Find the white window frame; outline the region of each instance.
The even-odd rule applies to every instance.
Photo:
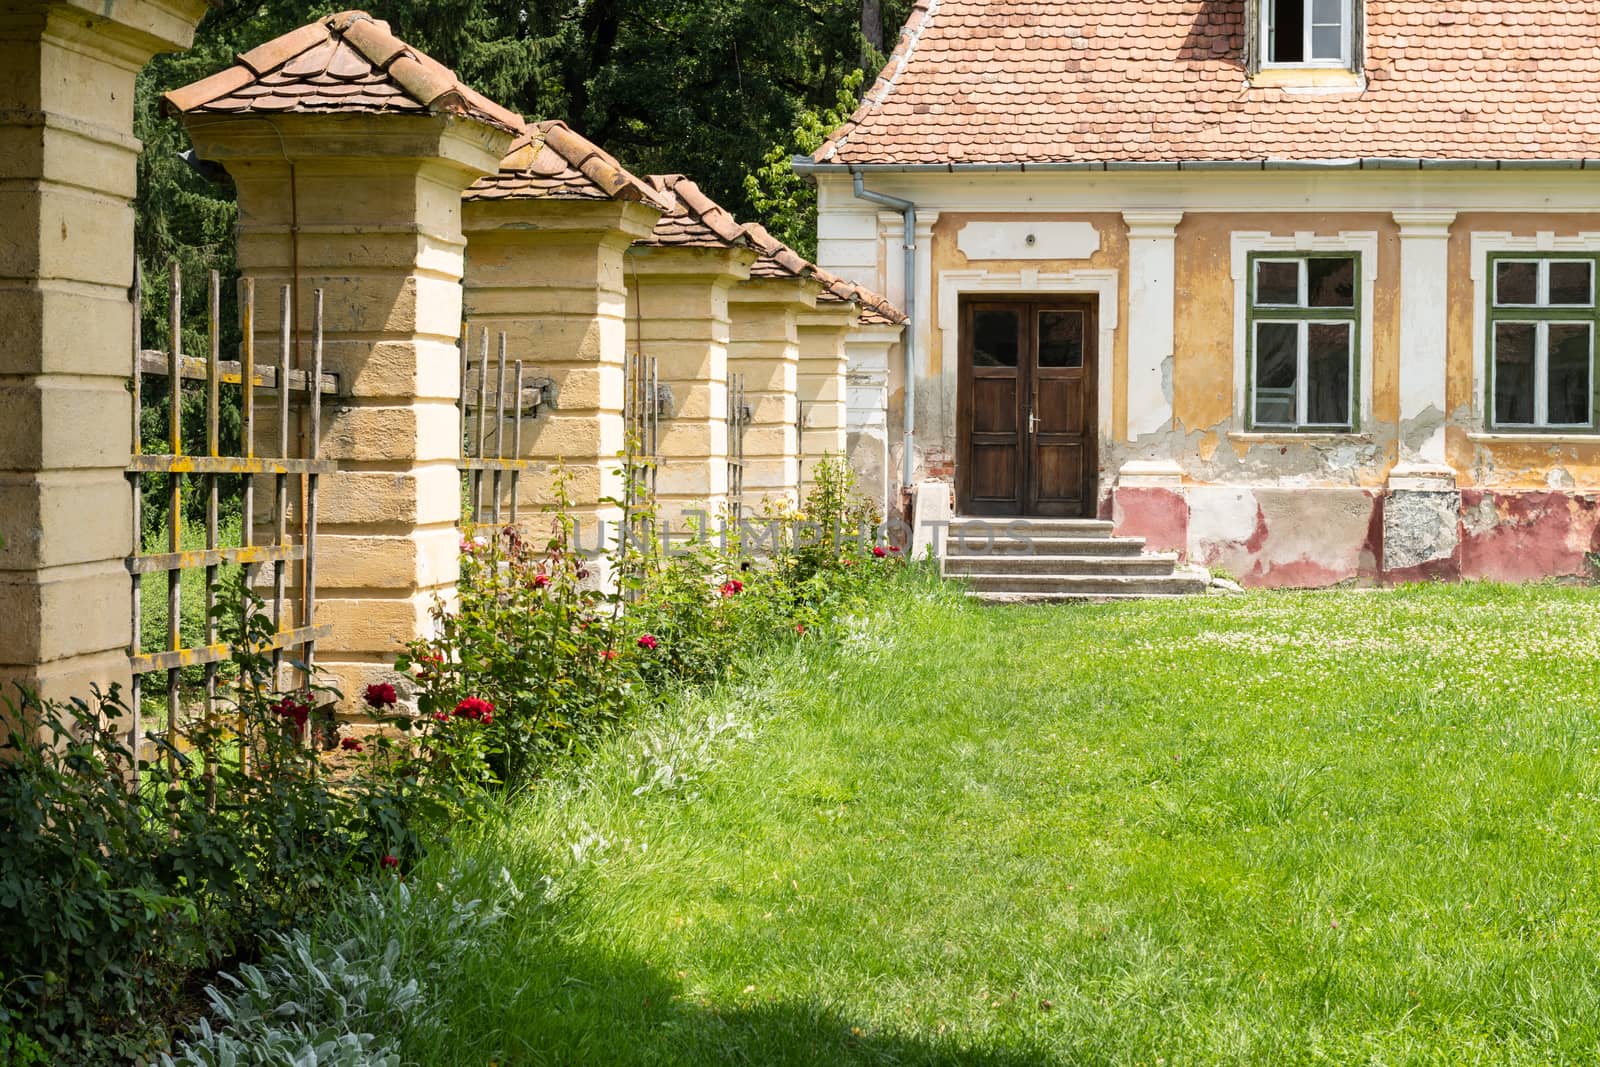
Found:
[[[1489,268],[1491,254],[1600,253],[1600,231],[1585,231],[1571,236],[1558,236],[1552,231],[1539,231],[1531,236],[1516,236],[1506,232],[1476,231],[1470,237],[1470,266],[1473,289],[1473,381],[1469,436],[1472,440],[1564,443],[1595,442],[1595,430],[1551,427],[1547,433],[1517,426],[1504,431],[1493,428],[1493,414],[1488,405],[1488,390],[1492,371],[1489,332],[1486,326],[1493,296],[1494,279]],[[1592,284],[1600,285],[1600,279],[1592,279]],[[1592,410],[1591,419],[1598,413]]]
[[[1377,231],[1342,232],[1336,235],[1317,235],[1308,231],[1282,236],[1265,232],[1237,231],[1231,235],[1231,263],[1235,297],[1233,434],[1248,436],[1292,435],[1297,438],[1333,436],[1349,439],[1362,438],[1373,424],[1374,299],[1379,276]],[[1356,430],[1267,428],[1252,430],[1249,357],[1254,348],[1249,335],[1253,283],[1249,268],[1252,253],[1285,253],[1285,258],[1293,258],[1295,254],[1311,254],[1347,252],[1358,256],[1360,273],[1359,318],[1356,323],[1357,364],[1356,395],[1352,400],[1351,414]]]
[[[1307,58],[1298,62],[1282,62],[1271,59],[1273,35],[1272,11],[1277,0],[1258,0],[1259,43],[1262,69],[1353,69],[1355,26],[1355,0],[1340,0],[1341,34],[1340,57],[1313,59],[1312,54],[1314,0],[1299,0],[1304,9],[1303,31],[1304,35],[1302,54]]]

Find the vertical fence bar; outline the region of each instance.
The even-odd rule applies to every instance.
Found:
[[[287,285],[280,288],[280,336],[276,376],[278,433],[277,455],[282,458],[289,458],[289,387],[290,353],[293,336],[293,313],[291,288]],[[287,474],[275,474],[274,533],[276,547],[283,548],[287,541]],[[286,597],[287,561],[280,559],[274,562],[274,581],[272,614],[275,630],[280,633],[287,628],[283,614]],[[274,686],[280,685],[283,650],[281,646],[272,651]]]
[[[206,370],[206,447],[208,456],[220,457],[220,274],[213,269],[208,276],[208,346]],[[218,475],[213,472],[204,476],[206,491],[206,549],[218,549],[219,499]],[[216,642],[216,624],[214,616],[219,569],[215,563],[205,567],[204,610],[204,644],[208,646]],[[204,665],[203,720],[208,734],[212,730],[216,703],[218,664],[211,662]],[[212,752],[208,752],[203,770],[208,806],[215,805],[215,769]]]
[[[510,491],[509,522],[514,528],[518,521],[518,503],[520,492],[520,462],[523,458],[522,445],[522,434],[524,406],[523,396],[524,374],[524,361],[519,359],[514,362],[514,392],[515,404],[512,446],[513,459],[519,462],[513,468],[510,477]]]
[[[181,409],[182,399],[181,352],[182,298],[181,265],[174,259],[170,266],[168,378],[169,452],[174,456],[183,454]],[[169,773],[175,778],[177,774],[177,737],[179,714],[181,669],[174,667],[167,671],[167,749]],[[175,569],[167,572],[168,598],[168,649],[174,651],[181,649],[181,572]],[[181,474],[168,473],[168,552],[181,552]]]
[[[649,357],[649,390],[646,409],[649,420],[649,434],[648,455],[651,461],[650,474],[651,497],[653,501],[658,496],[659,454],[659,425],[660,403],[659,365],[657,357]]]
[[[309,628],[315,625],[316,605],[316,546],[318,538],[318,501],[319,475],[313,469],[305,475],[306,497],[306,532],[303,567],[302,626]],[[312,365],[307,384],[307,400],[309,407],[310,438],[307,450],[308,458],[315,460],[320,459],[320,428],[321,386],[323,363],[323,313],[324,291],[320,288],[313,290],[313,314]],[[309,635],[303,648],[304,682],[308,690],[312,683],[315,666],[316,641]]]
[[[476,432],[478,437],[476,455],[480,460],[486,456],[488,387],[489,337],[487,327],[482,327],[480,333],[478,395]],[[483,509],[482,502],[483,474],[482,469],[474,469],[472,483],[472,521],[474,525],[478,524]]]
[[[496,419],[494,433],[496,444],[496,460],[504,460],[504,429],[507,362],[507,336],[503,331],[498,334],[498,346],[496,402]],[[501,516],[502,472],[498,466],[492,475],[492,516],[495,526],[499,528]]]
[[[457,405],[460,414],[459,435],[463,460],[471,459],[470,434],[470,406],[469,351],[471,339],[471,325],[463,321],[458,344],[458,354],[460,371],[458,388]],[[469,495],[474,484],[472,472],[469,468],[466,473],[466,484]]]
[[[142,271],[136,259],[133,289],[133,332],[131,385],[132,403],[131,452],[135,455],[142,453]],[[133,673],[130,680],[130,751],[133,755],[132,776],[136,788],[140,780],[139,756],[142,734],[142,675]],[[140,655],[142,634],[142,575],[134,572],[131,576],[131,634],[129,650],[130,658]],[[142,526],[142,476],[135,472],[130,474],[133,555],[138,556],[143,549]]]
[[[255,458],[255,430],[254,383],[256,371],[255,350],[255,287],[253,278],[243,278],[240,285],[239,304],[241,339],[241,450],[245,458]],[[253,546],[254,498],[254,477],[247,474],[241,479],[241,547]],[[239,759],[241,773],[249,772],[251,756],[247,722],[242,719],[239,723],[240,737]],[[246,590],[253,588],[257,572],[254,566],[247,564],[242,567],[242,587]]]

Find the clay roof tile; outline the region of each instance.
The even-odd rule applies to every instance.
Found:
[[[163,108],[169,113],[318,112],[322,113],[403,111],[457,114],[509,130],[522,129],[521,117],[462,84],[452,71],[393,35],[386,24],[361,11],[345,11],[296,29],[241,54],[233,67],[163,95]]]

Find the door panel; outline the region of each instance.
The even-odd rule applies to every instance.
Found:
[[[1006,303],[971,303],[964,307],[962,345],[964,407],[960,421],[961,461],[969,476],[961,480],[962,507],[971,515],[1017,515],[1023,505],[1024,453],[1023,417],[1025,412],[1029,321],[1026,307]]]
[[[1082,516],[1090,514],[1094,506],[1096,330],[1093,301],[1073,296],[1049,301],[995,300],[963,303],[958,384],[957,504],[966,515]]]

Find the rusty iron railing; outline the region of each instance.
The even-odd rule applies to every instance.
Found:
[[[232,657],[236,649],[219,640],[215,615],[223,565],[241,566],[247,586],[257,587],[257,567],[272,567],[270,608],[275,632],[256,652],[272,652],[276,684],[281,684],[284,651],[297,649],[305,685],[314,669],[315,644],[330,628],[315,626],[316,538],[319,477],[336,472],[337,463],[320,457],[321,403],[338,392],[337,378],[323,373],[322,290],[315,290],[309,371],[290,366],[295,347],[290,286],[282,287],[278,365],[262,367],[255,362],[255,297],[253,279],[242,280],[239,295],[241,348],[239,361],[220,359],[221,282],[217,271],[209,272],[207,354],[201,359],[182,352],[182,273],[176,261],[170,267],[168,342],[166,350],[144,350],[139,326],[143,299],[142,279],[135,273],[132,369],[133,451],[128,467],[135,552],[129,559],[132,633],[130,646],[132,734],[136,753],[145,737],[142,708],[146,675],[165,673],[166,722],[163,738],[170,772],[177,773],[179,727],[183,719],[182,670],[201,665],[204,679],[199,711],[208,723],[217,711],[218,665]],[[141,414],[145,377],[164,378],[169,437],[164,455],[142,451]],[[143,578],[152,573],[166,574],[166,638],[160,650],[142,649]],[[165,479],[166,552],[144,551],[142,490],[146,478]],[[203,643],[187,646],[182,635],[182,577],[195,570],[204,572]],[[184,550],[184,478],[197,477],[205,497],[205,548]],[[221,478],[242,478],[240,545],[223,546],[219,538]],[[182,411],[186,382],[204,390],[204,454],[185,453]],[[259,390],[276,395],[277,439],[271,455],[256,455],[255,394]],[[221,445],[222,388],[239,389],[241,455],[224,455]],[[273,478],[272,542],[254,544],[254,485],[256,478]],[[288,529],[290,479],[298,479],[302,526],[292,541]],[[288,599],[288,570],[291,563],[302,564],[297,625]],[[291,453],[291,409],[306,421],[304,456]]]
[[[487,518],[498,527],[502,520],[502,502],[507,500],[508,524],[518,524],[521,474],[540,465],[540,460],[523,458],[524,422],[535,418],[549,404],[554,382],[548,377],[532,378],[523,359],[508,362],[507,334],[499,332],[496,359],[490,360],[488,328],[479,328],[479,355],[475,362],[470,357],[471,326],[464,327],[460,347],[461,390],[458,402],[463,433],[462,459],[459,465],[468,480],[468,520],[476,526]],[[483,498],[486,485],[490,491],[487,504]]]
[[[641,489],[650,500],[655,500],[659,462],[660,421],[666,401],[660,381],[657,358],[632,353],[625,364],[625,393],[624,404],[628,493],[630,510],[639,502],[633,499],[636,489]],[[642,475],[643,486],[635,486],[635,480]]]
[[[745,433],[753,419],[753,412],[747,401],[744,373],[730,373],[728,377],[727,397],[728,461],[728,504],[729,520],[737,526],[743,516],[743,502],[745,471]]]

